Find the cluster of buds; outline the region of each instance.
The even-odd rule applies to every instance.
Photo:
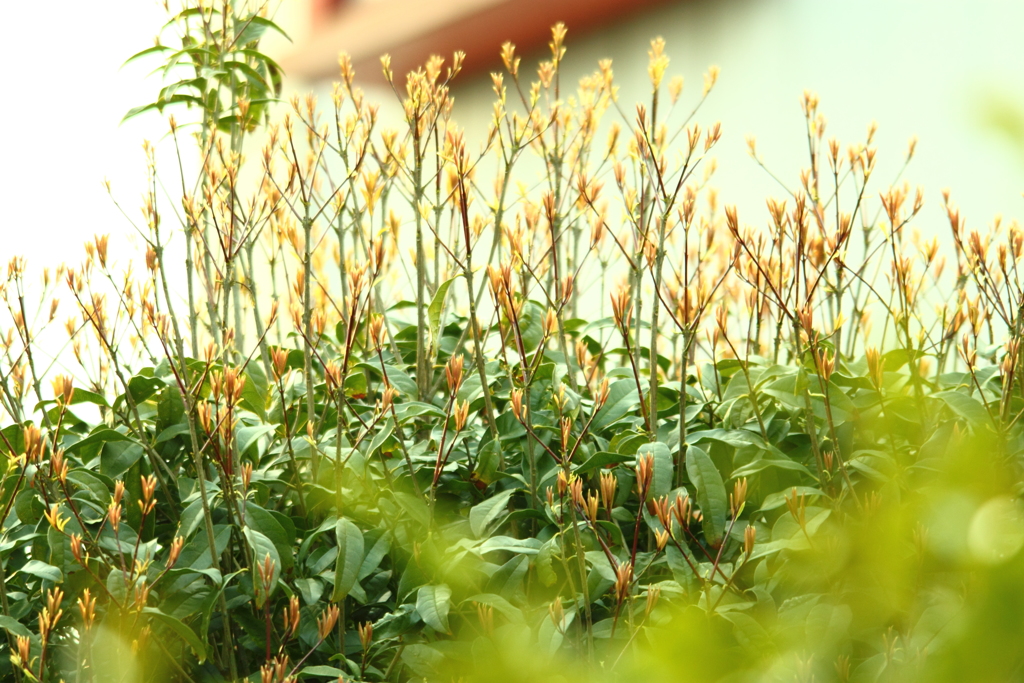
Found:
[[[115,498],[108,506],[107,518],[115,534],[118,532],[123,510],[123,508],[119,500]]]
[[[211,393],[214,401],[219,403],[223,395],[225,403],[229,406],[237,405],[239,401],[246,382],[245,376],[240,374],[237,368],[226,368],[221,372],[217,372],[213,373],[211,383]]]
[[[661,590],[659,586],[649,586],[646,595],[645,616],[649,616],[652,611],[657,604],[660,598]]]
[[[277,381],[280,381],[288,371],[288,350],[283,348],[274,348],[271,353],[272,368]]]
[[[827,348],[819,347],[816,352],[816,359],[820,375],[826,384],[830,382],[830,379],[835,369],[836,363],[836,355],[829,352]]]
[[[618,484],[618,480],[614,472],[602,471],[600,475],[600,488],[602,504],[609,516],[614,506]]]
[[[976,349],[971,348],[970,338],[968,334],[964,334],[961,340],[961,344],[958,350],[961,357],[963,359],[969,370],[975,367],[977,360],[977,354]]]
[[[672,514],[681,528],[685,530],[689,528],[690,520],[696,516],[692,506],[692,502],[689,496],[677,495],[672,510]]]
[[[494,608],[490,605],[474,601],[474,603],[480,628],[484,635],[489,636],[493,635],[494,623]],[[372,624],[367,624],[371,630],[370,632],[372,636]]]
[[[365,622],[358,625],[357,628],[360,643],[364,653],[368,651],[372,643],[374,629],[372,622]]]
[[[61,606],[63,598],[63,591],[59,588],[55,587],[47,592],[46,599],[46,605],[42,610],[38,616],[39,631],[41,639],[45,642],[49,640],[52,633],[63,613]]]
[[[570,451],[570,443],[572,435],[572,429],[573,423],[571,418],[567,416],[563,416],[560,420],[559,424],[560,428],[560,435],[561,447],[564,454],[568,455]]]
[[[133,603],[137,610],[141,612],[147,604],[150,591],[150,585],[145,581],[144,570],[146,568],[137,566],[137,572],[140,576],[140,580],[134,584],[133,593]]]
[[[565,628],[565,615],[563,606],[560,598],[556,598],[549,606],[549,616],[553,624],[558,632],[563,633]]]
[[[72,400],[74,392],[73,380],[70,376],[62,375],[56,375],[51,382],[52,389],[55,397],[59,405],[65,406],[70,404]]]
[[[109,234],[105,235],[95,235],[93,242],[86,242],[84,246],[89,262],[97,260],[102,268],[106,268],[108,250]]]
[[[290,668],[289,657],[285,654],[280,654],[270,662],[261,666],[260,673],[261,677],[260,679],[261,683],[292,683],[297,680],[294,676],[289,675]]]
[[[650,454],[645,454],[638,457],[635,466],[637,489],[641,502],[646,501],[649,492],[653,481],[654,469],[654,457]]]
[[[42,458],[45,445],[40,429],[34,425],[29,425],[23,428],[23,434],[24,454],[25,458],[28,463],[38,464]]]
[[[263,561],[257,564],[256,568],[262,591],[261,598],[261,602],[267,600],[275,586],[276,581],[277,565],[276,561],[271,556],[268,552]]]
[[[322,641],[327,638],[337,622],[340,612],[337,605],[331,604],[321,615],[317,620],[318,638]]]
[[[96,614],[95,610],[96,604],[96,598],[92,596],[90,590],[86,587],[78,599],[77,604],[82,620],[84,631],[90,631],[95,622]]]
[[[551,338],[557,334],[558,326],[558,318],[554,308],[548,308],[545,313],[543,324],[543,333],[545,338]]]
[[[557,492],[560,498],[564,498],[569,488],[571,483],[575,481],[578,477],[573,472],[566,473],[565,469],[560,469],[557,474],[556,481]]]
[[[746,478],[740,478],[734,482],[733,490],[729,495],[730,514],[735,518],[740,515],[745,504],[748,488],[748,483]]]
[[[44,512],[44,516],[52,527],[59,532],[63,533],[64,529],[68,523],[69,519],[62,516],[58,505],[53,503],[47,511]]]
[[[373,348],[378,353],[382,348],[385,335],[383,315],[375,314],[371,316],[367,325],[367,332]]]
[[[599,497],[597,493],[593,491],[589,491],[583,503],[582,508],[585,515],[592,525],[596,525],[599,506]]]
[[[284,608],[282,618],[283,622],[282,637],[282,641],[287,641],[294,637],[297,632],[300,625],[300,608],[298,596],[294,595],[290,597],[288,605]]]
[[[461,354],[456,356],[451,357],[445,367],[445,375],[450,395],[455,396],[461,387],[464,380],[464,358]]]
[[[1003,359],[1001,362],[1001,373],[1007,382],[1011,382],[1015,372],[1015,368],[1019,357],[1020,343],[1020,339],[1011,339],[1005,346],[1006,351]]]
[[[827,473],[831,473],[833,471],[835,460],[835,455],[833,450],[829,450],[822,453],[822,457],[825,470]]]
[[[558,295],[562,306],[568,305],[574,291],[574,278],[572,274],[568,274],[563,279],[559,285]]]
[[[527,416],[525,407],[523,404],[523,391],[517,388],[510,391],[510,404],[514,416],[520,423],[525,423]]]
[[[583,480],[572,472],[568,478],[568,490],[571,501],[578,509],[586,509],[586,502],[583,493]]]
[[[806,530],[806,496],[802,493],[798,493],[797,489],[794,487],[789,495],[785,496],[785,501],[788,509],[793,518],[802,529]]]
[[[615,569],[616,578],[614,588],[617,600],[620,603],[628,597],[631,588],[633,575],[633,566],[631,562],[626,561],[619,564]]]
[[[26,671],[31,668],[32,664],[31,655],[31,639],[27,636],[17,636],[17,652],[11,654],[11,660],[14,665],[19,667]]]
[[[171,569],[176,563],[181,553],[184,543],[184,538],[176,535],[171,544],[166,565],[166,569]]]
[[[875,388],[881,390],[883,382],[885,360],[881,355],[878,349],[873,347],[869,347],[865,351],[869,377]]]
[[[343,381],[341,367],[335,360],[328,360],[324,365],[324,376],[329,391],[333,396],[342,387]]]
[[[378,410],[382,414],[392,410],[395,399],[397,396],[397,391],[393,386],[389,385],[384,388],[384,389],[378,402]]]
[[[64,456],[64,449],[59,449],[54,452],[51,458],[51,473],[63,484],[66,480],[68,469],[68,464]]]
[[[213,426],[213,406],[208,403],[200,403],[196,409],[199,423],[205,433],[210,434],[212,433]]]
[[[83,565],[87,562],[89,557],[87,552],[84,552],[82,541],[82,537],[76,533],[72,533],[70,537],[70,544],[73,557],[79,564]]]
[[[154,495],[157,482],[155,475],[141,476],[142,501],[137,501],[140,511],[144,517],[153,510],[156,504]]]
[[[454,425],[456,432],[461,432],[465,427],[468,421],[469,413],[469,402],[456,399],[454,403],[452,414],[454,421]]]
[[[633,310],[633,305],[628,285],[621,285],[611,295],[611,302],[613,313],[613,319],[618,329],[624,336],[628,336],[632,318]]]
[[[510,320],[517,316],[521,307],[521,302],[515,303],[515,292],[512,279],[512,269],[510,264],[506,264],[499,267],[489,264],[487,270],[490,289],[496,307],[503,311]],[[521,246],[516,247],[518,241],[509,239],[513,245],[513,254],[519,253]],[[505,233],[508,237],[511,233],[506,229]]]

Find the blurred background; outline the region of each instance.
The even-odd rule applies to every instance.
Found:
[[[799,102],[803,89],[818,91],[828,124],[826,138],[836,136],[845,145],[861,141],[871,120],[878,121],[879,190],[897,174],[910,137],[919,136],[916,158],[904,178],[926,189],[926,208],[916,225],[925,234],[947,235],[939,191],[949,186],[973,228],[999,214],[1011,219],[1024,214],[1024,44],[1019,39],[1024,3],[1008,0],[863,0],[854,4],[811,0],[314,0],[282,0],[274,17],[292,37],[267,46],[289,73],[288,94],[314,91],[326,102],[341,49],[352,54],[359,79],[373,101],[381,102],[384,125],[401,115],[396,99],[380,78],[379,54],[391,52],[396,79],[434,52],[449,57],[455,49],[468,53],[465,73],[457,79],[455,115],[472,140],[482,141],[492,101],[489,71],[500,69],[499,47],[506,39],[517,43],[527,78],[538,60],[546,59],[551,24],[564,20],[569,30],[563,84],[594,71],[600,58],[612,57],[624,113],[632,119],[635,102],[650,100],[646,66],[650,38],[663,36],[672,60],[668,72],[686,77],[683,103],[688,109],[700,96],[703,74],[712,63],[722,68],[717,87],[697,119],[705,126],[721,120],[724,140],[716,148],[720,167],[713,181],[723,202],[739,204],[742,220],[759,226],[767,220],[764,197],[785,192],[747,156],[745,136],[756,135],[760,156],[792,188],[806,162],[806,142]],[[66,0],[5,4],[9,37],[0,46],[10,91],[0,109],[0,125],[5,134],[0,195],[3,205],[2,256],[25,254],[36,267],[80,258],[82,242],[95,233],[128,234],[132,230],[107,197],[102,181],[107,177],[129,216],[135,217],[144,179],[143,138],[159,141],[167,131],[158,114],[118,125],[127,109],[153,100],[159,85],[144,63],[120,68],[126,58],[150,45],[166,14],[158,0],[107,0],[99,5]]]

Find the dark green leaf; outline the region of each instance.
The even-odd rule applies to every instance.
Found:
[[[354,523],[344,517],[336,522],[336,535],[338,547],[338,553],[335,568],[335,583],[332,597],[333,601],[343,600],[351,592],[357,581],[359,573],[364,557],[364,540],[362,532]]]
[[[716,546],[723,540],[728,510],[728,498],[722,477],[707,453],[698,446],[691,445],[686,450],[686,474],[697,489],[697,501],[703,516],[703,527],[705,538],[709,544]]]
[[[443,633],[449,633],[448,615],[450,606],[451,590],[447,585],[430,585],[420,587],[417,595],[416,608],[424,622],[436,631]]]

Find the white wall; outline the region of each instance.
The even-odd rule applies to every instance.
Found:
[[[765,224],[764,197],[784,194],[747,156],[745,135],[754,134],[765,162],[795,188],[800,168],[807,164],[806,143],[799,103],[804,88],[817,91],[829,123],[825,137],[837,136],[844,145],[862,140],[870,120],[878,120],[879,171],[875,181],[888,183],[899,167],[910,136],[920,137],[915,160],[905,178],[926,189],[926,207],[917,225],[925,234],[949,235],[940,205],[942,188],[949,186],[972,227],[988,223],[995,214],[1024,218],[1024,149],[1012,146],[981,123],[992,94],[1017,101],[1024,112],[1024,3],[1010,0],[859,0],[679,0],[598,32],[578,37],[569,26],[565,84],[593,70],[601,58],[612,56],[625,110],[632,118],[635,102],[649,99],[646,69],[649,39],[664,36],[671,61],[668,73],[686,76],[685,103],[700,96],[703,73],[711,63],[722,67],[717,87],[698,119],[706,125],[721,119],[725,136],[717,149],[720,169],[715,181],[723,202],[738,204],[746,223]],[[456,91],[456,118],[479,139],[491,112],[490,78],[486,76],[466,80]],[[399,115],[390,92],[372,91],[385,102],[384,121]],[[524,55],[523,67],[547,55]],[[325,96],[330,91],[320,83],[316,89]]]

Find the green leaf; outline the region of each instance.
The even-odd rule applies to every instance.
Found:
[[[652,495],[656,497],[667,495],[673,486],[674,465],[672,456],[666,443],[646,443],[637,449],[637,458],[649,454],[653,456],[654,462],[653,479],[651,489]]]
[[[147,400],[157,392],[161,388],[166,385],[163,381],[155,377],[143,375],[139,375],[131,378],[128,382],[128,393],[130,397],[136,405]]]
[[[542,546],[534,560],[534,565],[539,579],[543,585],[550,587],[556,582],[557,576],[554,570],[553,563],[554,558],[560,549],[557,543],[558,537],[556,536],[548,541]]]
[[[430,513],[423,499],[419,497],[403,492],[397,491],[392,494],[395,500],[415,522],[425,527],[429,526],[430,522]]]
[[[366,553],[360,566],[357,579],[361,580],[365,578],[375,571],[389,551],[391,546],[391,535],[389,531],[381,535],[370,549]]]
[[[122,67],[127,65],[137,60],[145,57],[151,54],[157,54],[169,51],[173,51],[173,48],[163,45],[157,45],[143,50],[129,57],[122,65]]]
[[[59,583],[63,581],[63,575],[59,568],[37,560],[30,560],[20,568],[20,572],[29,574],[54,583]]]
[[[505,513],[509,500],[514,493],[514,488],[499,493],[475,506],[470,510],[469,519],[471,530],[476,538],[484,538],[490,525]]]
[[[129,437],[112,429],[106,428],[101,428],[94,431],[87,437],[73,444],[66,449],[68,453],[81,453],[86,447],[97,444],[103,444],[121,441],[130,441]]]
[[[463,604],[467,603],[477,603],[489,605],[511,622],[518,623],[524,623],[524,616],[521,610],[513,605],[504,598],[496,594],[484,593],[469,597]]]
[[[516,553],[526,555],[537,555],[542,545],[540,540],[532,537],[522,538],[515,538],[507,536],[495,536],[485,541],[479,545],[478,550],[481,554],[499,551]]]
[[[458,276],[455,276],[442,283],[438,288],[428,307],[428,320],[431,345],[436,355],[443,311],[447,294],[451,285]]]
[[[728,499],[723,479],[708,454],[701,447],[690,445],[686,451],[686,474],[697,489],[697,501],[703,516],[703,528],[706,542],[716,547],[721,541],[725,530],[725,522],[728,509]]]
[[[256,574],[258,566],[262,566],[268,555],[273,562],[273,569],[271,583],[271,595],[276,587],[282,567],[281,557],[274,543],[265,535],[250,526],[246,526],[243,532],[253,552],[253,559],[254,585],[259,585],[261,581]],[[263,602],[270,596],[264,595],[260,589],[257,593],[257,606],[262,608]]]
[[[292,540],[285,529],[272,513],[250,501],[246,501],[245,505],[246,521],[247,526],[257,531],[271,541],[277,550],[280,563],[280,569],[286,570],[293,566],[293,559],[294,551],[292,547]]]
[[[105,482],[97,475],[87,470],[81,468],[77,468],[68,472],[67,476],[67,480],[73,483],[80,490],[76,495],[87,495],[100,505],[105,507],[109,504],[111,497],[109,489]]]
[[[451,591],[446,584],[421,586],[417,595],[416,608],[424,622],[436,631],[449,634],[448,615],[450,607]]]
[[[144,454],[143,448],[139,443],[121,441],[119,442],[109,442],[104,444],[101,451],[100,473],[111,478],[117,478],[129,470]]]
[[[944,391],[935,393],[932,397],[942,400],[953,413],[969,422],[976,424],[990,423],[990,416],[985,407],[977,397],[958,391]]]
[[[306,667],[299,672],[299,676],[313,676],[333,678],[340,680],[344,679],[350,675],[350,673],[334,667],[323,665],[311,666]]]
[[[352,522],[346,518],[342,518],[337,521],[335,528],[338,546],[338,553],[335,568],[335,582],[332,600],[336,602],[345,599],[356,584],[364,555],[364,539],[361,530]]]
[[[810,474],[810,471],[802,464],[787,458],[774,458],[760,457],[747,464],[740,467],[733,471],[730,478],[737,478],[749,476],[770,468],[775,468],[789,470],[799,472],[805,474]]]
[[[518,320],[524,347],[527,352],[531,352],[536,349],[543,337],[543,320],[547,310],[535,301],[527,301],[521,310]]]
[[[603,468],[609,465],[614,465],[632,460],[632,456],[613,452],[602,451],[596,453],[574,470],[578,475],[596,469]]]
[[[266,408],[270,394],[270,386],[265,372],[262,366],[256,362],[250,362],[246,368],[244,375],[247,378],[241,394],[241,405],[265,420],[266,416]]]
[[[591,425],[591,431],[597,432],[626,415],[634,406],[638,405],[639,401],[635,380],[631,379],[621,379],[609,385],[609,393],[607,401],[595,417]]]
[[[478,450],[475,472],[478,479],[485,484],[489,484],[495,481],[498,471],[502,455],[501,446],[501,442],[497,440],[493,440],[488,442]]]
[[[275,23],[269,19],[255,14],[241,23],[242,29],[236,37],[234,42],[239,45],[246,45],[258,40],[269,29],[279,34],[291,42],[291,39],[286,32]]]
[[[179,620],[152,607],[146,607],[142,610],[150,616],[151,622],[155,621],[173,631],[187,643],[198,659],[200,664],[206,660],[206,651],[205,647],[200,639],[192,629]]]
[[[237,453],[243,455],[255,444],[257,444],[260,438],[276,431],[277,427],[273,425],[255,425],[257,426],[242,427],[238,428],[236,435]],[[262,456],[262,449],[258,448],[258,456]]]
[[[8,616],[0,616],[0,628],[4,629],[13,635],[17,636],[28,637],[32,635],[29,629],[13,618]]]
[[[393,418],[388,418],[381,429],[377,433],[371,442],[366,455],[372,456],[384,445],[394,432],[394,422]]]
[[[104,406],[108,406],[106,399],[102,395],[77,387],[76,387],[70,404],[73,405],[83,403],[92,403],[96,405]]]
[[[437,671],[442,665],[445,659],[444,655],[436,649],[428,645],[415,643],[406,647],[402,651],[401,658],[404,664],[418,676],[425,679],[435,677]]]
[[[307,605],[314,605],[319,601],[324,591],[324,586],[322,582],[315,578],[303,578],[301,579],[296,579],[294,583],[300,594]]]

